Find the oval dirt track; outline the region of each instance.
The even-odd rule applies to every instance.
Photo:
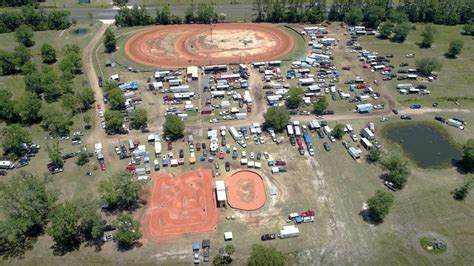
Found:
[[[277,26],[269,24],[239,23],[230,23],[228,24],[216,24],[211,26],[206,24],[158,26],[146,29],[133,35],[125,44],[125,53],[135,62],[156,67],[172,68],[196,65],[240,63],[274,60],[287,54],[292,50],[294,43],[292,36],[287,32]]]

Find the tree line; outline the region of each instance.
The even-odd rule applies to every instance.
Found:
[[[15,31],[19,27],[23,25],[29,26],[33,31],[56,30],[60,30],[68,28],[72,23],[67,19],[71,12],[64,10],[49,10],[47,11],[41,8],[37,9],[29,6],[18,9],[9,9],[0,11],[0,33],[6,33]]]
[[[35,6],[39,4],[39,2],[44,2],[44,0],[19,0],[21,1],[15,0],[0,0],[0,6],[5,7],[9,7],[28,6]]]
[[[145,9],[137,5],[135,5],[130,9],[126,7],[121,7],[115,18],[117,26],[127,27],[149,25],[156,24],[163,25],[189,23],[205,23],[216,22],[219,20],[219,16],[215,11],[213,5],[203,2],[201,2],[196,6],[192,0],[188,8],[185,13],[184,18],[171,13],[170,5],[166,5],[161,8],[158,8],[154,16],[150,15]],[[221,18],[222,21],[225,18]]]

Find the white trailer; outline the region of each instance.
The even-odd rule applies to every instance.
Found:
[[[314,84],[314,78],[301,78],[303,79],[299,79],[298,84],[302,86],[308,86]]]
[[[170,86],[178,86],[182,84],[182,80],[180,79],[172,79],[168,81]]]
[[[177,86],[172,86],[170,87],[170,91],[174,93],[184,92],[188,92],[189,90],[189,85],[179,85]]]
[[[280,231],[279,237],[282,239],[286,238],[297,237],[299,236],[299,229],[294,225],[287,225],[289,226],[284,226]]]
[[[448,119],[446,123],[451,126],[461,129],[464,129],[463,123],[457,120],[452,119]]]
[[[294,133],[293,126],[291,125],[287,125],[287,132],[289,136],[294,135]]]
[[[295,125],[294,127],[294,131],[296,136],[301,136],[301,129],[299,125]]]
[[[155,156],[157,157],[161,155],[161,148],[162,150],[161,143],[159,142],[155,142],[154,146],[155,150]]]
[[[236,113],[235,116],[237,120],[239,120],[246,119],[247,117],[247,113],[239,112],[240,113]]]
[[[231,135],[234,139],[235,141],[239,141],[240,140],[240,136],[238,132],[235,128],[236,127],[231,127],[230,126],[229,131]]]
[[[372,131],[368,128],[363,128],[360,133],[361,135],[369,140],[371,140],[375,139],[375,137]]]

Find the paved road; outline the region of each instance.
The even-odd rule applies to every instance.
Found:
[[[75,19],[79,21],[84,20],[88,20],[88,14],[89,12],[93,14],[94,19],[99,20],[105,20],[114,19],[117,12],[117,8],[98,8],[91,8],[85,7],[83,8],[67,8],[71,13],[71,18]],[[217,13],[223,13],[227,14],[227,19],[232,21],[237,20],[242,20],[245,18],[250,19],[253,13],[251,5],[226,5],[222,6],[216,6],[215,9]],[[179,6],[177,7],[171,7],[172,13],[177,15],[183,17],[187,7],[183,6]],[[154,16],[156,12],[157,7],[150,7],[146,9],[150,15]]]

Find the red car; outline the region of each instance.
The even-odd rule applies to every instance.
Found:
[[[103,171],[107,170],[106,169],[105,160],[99,160],[100,169]]]
[[[351,68],[348,66],[344,66],[343,65],[342,70],[347,70],[348,72]]]
[[[100,110],[101,109],[101,105],[99,103],[98,105],[97,103],[96,108]]]
[[[129,171],[135,171],[136,169],[136,167],[132,165],[130,165],[126,167],[126,170]]]
[[[286,164],[286,162],[282,160],[276,160],[275,165],[281,166],[285,166]]]
[[[225,157],[226,156],[222,153],[221,152],[218,156],[219,159],[224,159]]]

